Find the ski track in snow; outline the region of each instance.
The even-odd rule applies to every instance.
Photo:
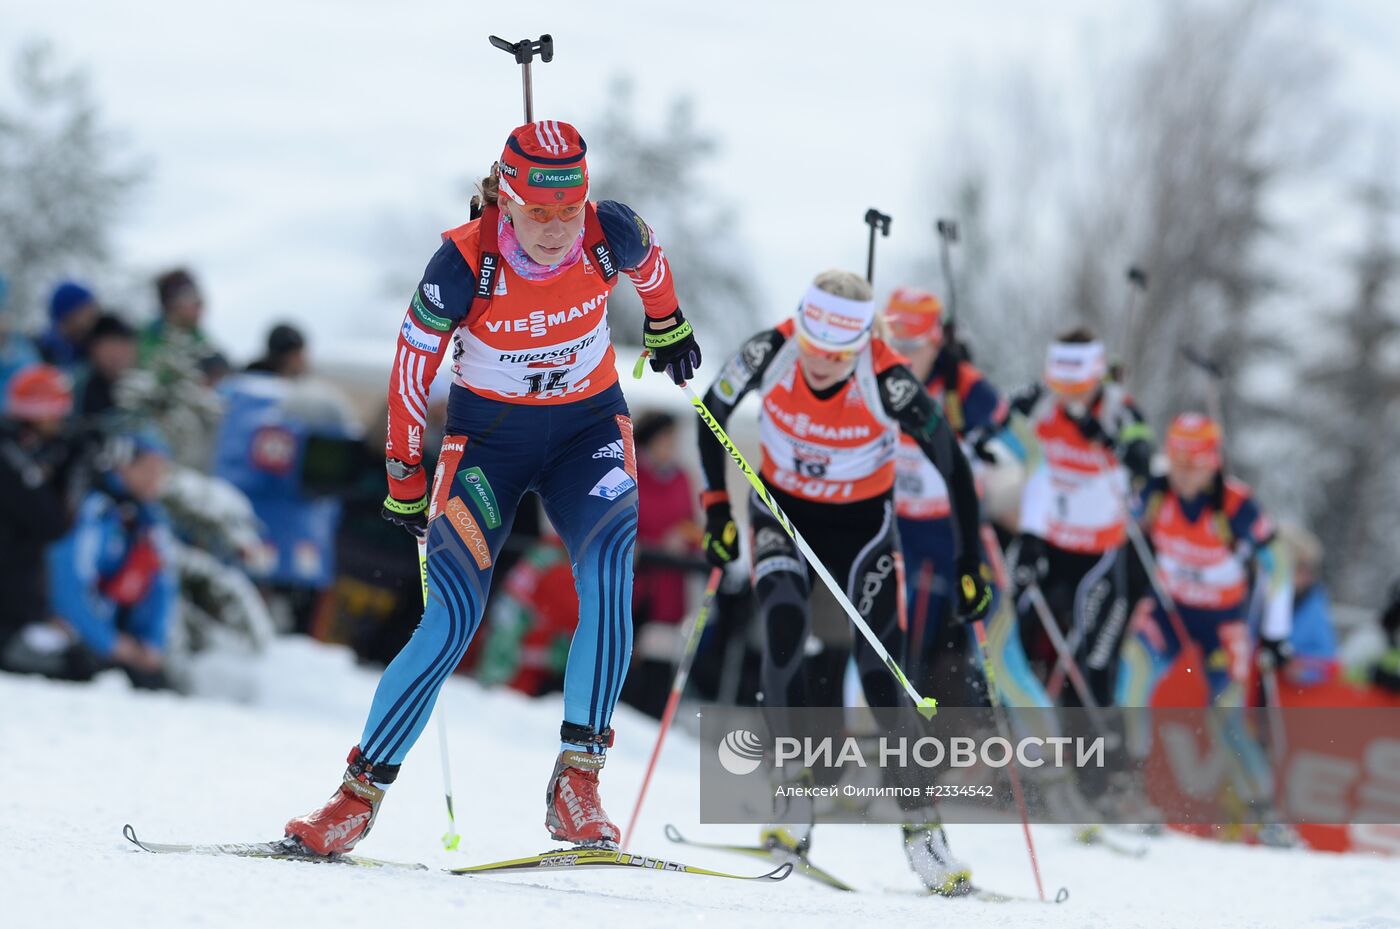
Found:
[[[1153,841],[1149,856],[1137,861],[1074,845],[1063,828],[1034,827],[1047,893],[1067,885],[1071,899],[1058,907],[920,897],[893,826],[821,826],[814,835],[814,860],[867,892],[847,895],[796,877],[770,886],[672,874],[558,873],[476,878],[200,856],[154,856],[134,850],[120,835],[126,821],[151,842],[242,842],[278,837],[285,819],[316,807],[334,789],[377,682],[377,673],[355,667],[348,651],[286,639],[261,659],[223,657],[209,662],[201,679],[221,696],[190,698],[133,692],[115,675],[83,687],[0,674],[0,736],[11,751],[0,802],[0,924],[15,929],[44,926],[160,927],[533,925],[585,918],[591,926],[853,927],[870,925],[976,927],[1326,927],[1333,929],[1400,927],[1400,860],[1228,846],[1174,835]],[[435,724],[430,724],[360,850],[365,855],[449,867],[554,848],[542,827],[544,786],[555,754],[560,705],[557,697],[536,701],[455,679],[445,691],[462,850],[446,853],[437,839],[446,829]],[[758,859],[672,845],[660,833],[668,820],[694,839],[746,842],[757,829],[698,823],[696,742],[673,729],[633,842],[639,852],[745,873],[765,870]],[[983,886],[1009,893],[1035,893],[1019,826],[954,826],[949,839]],[[654,724],[624,707],[614,722],[620,736],[603,776],[604,798],[615,820],[626,824],[655,734]]]

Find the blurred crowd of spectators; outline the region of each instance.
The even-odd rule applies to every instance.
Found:
[[[417,564],[407,539],[378,516],[383,493],[382,416],[356,417],[343,396],[326,381],[312,378],[305,334],[281,323],[268,331],[263,355],[237,368],[205,333],[205,295],[191,272],[175,268],[152,280],[153,319],[144,325],[105,305],[90,285],[69,279],[51,288],[41,331],[21,332],[0,280],[0,575],[8,594],[0,600],[0,670],[82,681],[115,667],[139,687],[191,689],[190,656],[226,642],[256,647],[278,632],[299,632],[351,645],[364,660],[386,664],[410,636],[422,609]],[[698,554],[695,496],[675,418],[662,412],[636,417],[641,514],[635,593],[636,658],[625,699],[657,716],[664,705],[693,591],[706,569]],[[495,575],[487,626],[463,664],[483,681],[541,695],[558,689],[577,614],[570,561],[537,507],[524,506]]]
[[[254,647],[267,641],[282,603],[285,629],[308,628],[317,597],[331,586],[339,503],[334,497],[303,494],[301,462],[314,435],[358,449],[360,428],[334,391],[298,387],[308,368],[305,337],[293,327],[279,324],[268,334],[266,354],[237,372],[202,329],[206,302],[191,272],[176,268],[154,279],[155,319],[142,327],[104,305],[92,288],[79,281],[61,281],[51,291],[42,332],[20,332],[0,278],[0,574],[8,593],[0,602],[0,669],[84,681],[109,668],[119,668],[140,688],[184,686],[179,660],[225,633]]]

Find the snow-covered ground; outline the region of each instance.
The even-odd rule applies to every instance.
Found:
[[[1061,906],[951,901],[918,896],[893,827],[820,827],[813,852],[830,870],[868,892],[845,895],[796,877],[779,884],[753,885],[683,875],[589,872],[470,878],[194,856],[152,856],[135,851],[121,838],[122,823],[131,822],[151,841],[251,841],[279,835],[285,818],[317,806],[334,788],[376,682],[376,674],[355,667],[347,651],[287,640],[257,662],[206,668],[207,689],[244,695],[244,701],[135,693],[116,677],[77,687],[0,674],[0,743],[7,748],[0,793],[0,926],[13,927],[391,927],[542,925],[773,927],[942,926],[1131,927],[1400,927],[1400,860],[1225,846],[1176,836],[1156,841],[1148,858],[1133,861],[1071,844],[1063,829],[1034,829],[1047,889],[1069,886],[1072,898]],[[445,691],[460,824],[466,834],[459,853],[444,852],[437,841],[445,826],[434,728],[430,727],[389,797],[364,854],[450,866],[549,848],[542,825],[544,784],[556,749],[559,703],[482,690],[469,681],[453,681]],[[660,833],[668,820],[699,839],[745,841],[753,835],[737,827],[703,826],[698,823],[696,742],[673,732],[639,827],[638,850],[731,870],[756,869],[751,859],[670,846]],[[1019,827],[958,826],[949,835],[984,886],[1024,895],[1035,892]],[[604,775],[605,798],[616,820],[629,815],[656,728],[625,709],[616,721],[620,736]]]

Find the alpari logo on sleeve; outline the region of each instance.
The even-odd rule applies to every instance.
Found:
[[[594,485],[589,494],[610,501],[618,499],[636,488],[637,484],[624,470],[618,467],[613,467],[607,474]]]
[[[478,275],[478,282],[476,292],[476,296],[483,299],[490,299],[493,294],[493,281],[495,280],[498,266],[498,260],[496,255],[489,253],[483,253],[481,257],[481,265]]]
[[[442,332],[448,332],[453,326],[452,321],[437,315],[427,308],[424,304],[420,294],[415,293],[412,303],[413,313],[419,323],[428,328]],[[436,285],[423,285],[425,289],[430,286],[436,289]]]
[[[605,244],[600,242],[592,246],[592,250],[598,262],[600,268],[602,272],[606,277],[610,278],[616,275],[616,271],[611,253]]]
[[[400,330],[401,336],[407,345],[417,350],[435,355],[441,349],[443,336],[426,332],[415,325],[411,312],[406,316]]]
[[[424,296],[436,307],[440,310],[444,308],[440,294],[440,289],[438,285],[431,283],[424,283],[421,289]]]
[[[491,485],[480,467],[474,466],[460,471],[458,477],[482,514],[482,520],[489,529],[498,528],[501,524],[499,510]]]
[[[484,570],[490,567],[492,563],[490,547],[483,533],[467,508],[459,497],[453,496],[447,501],[445,514],[457,534],[467,546],[479,568]]]

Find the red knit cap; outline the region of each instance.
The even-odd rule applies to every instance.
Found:
[[[586,199],[588,191],[588,173],[585,159],[586,143],[571,124],[550,120],[545,120],[523,125],[513,130],[508,138],[497,168],[501,191],[516,202],[547,204],[574,203]]]
[[[882,315],[894,339],[904,341],[926,338],[941,342],[942,331],[941,320],[942,306],[937,296],[929,292],[913,288],[899,288],[892,293]]]
[[[1221,434],[1218,424],[1211,418],[1201,413],[1187,412],[1175,417],[1169,427],[1166,438],[1166,450],[1169,458],[1189,465],[1218,468],[1221,463]]]
[[[60,370],[47,364],[39,363],[28,366],[16,373],[9,383],[6,395],[4,412],[13,419],[28,421],[62,419],[71,412],[73,403],[72,393],[67,379]]]

